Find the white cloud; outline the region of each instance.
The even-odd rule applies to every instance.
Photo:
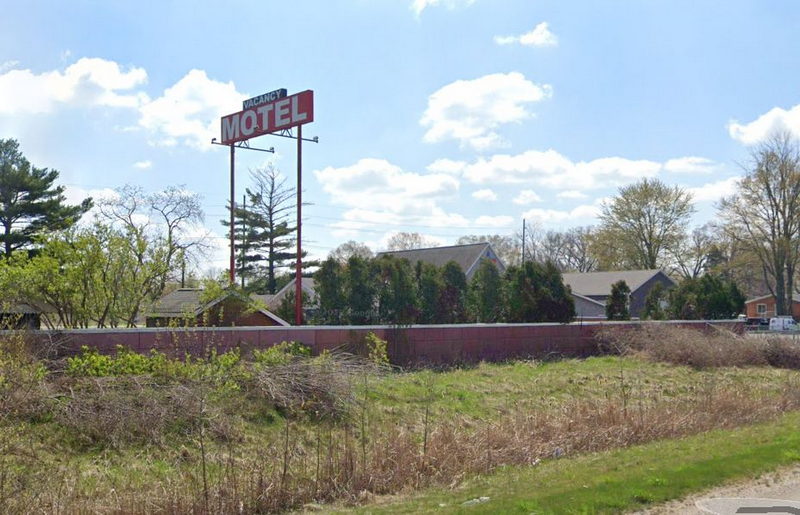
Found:
[[[474,222],[474,227],[483,229],[490,228],[511,228],[515,222],[514,217],[502,215],[500,216],[488,216],[484,215],[476,218]]]
[[[496,201],[497,197],[496,193],[490,189],[480,189],[482,190],[477,190],[472,193],[472,197],[478,200],[489,201]]]
[[[505,141],[495,130],[502,125],[510,123],[519,123],[533,116],[527,108],[528,104],[540,101],[551,96],[552,88],[548,85],[538,85],[528,80],[520,72],[512,72],[507,74],[499,73],[487,75],[473,80],[459,80],[442,87],[431,95],[428,100],[428,106],[420,121],[421,126],[428,128],[424,136],[424,142],[433,143],[448,140],[458,140],[462,147],[467,145],[477,150],[481,150],[508,145]]]
[[[743,124],[733,119],[728,125],[728,130],[731,137],[740,142],[747,145],[752,145],[764,140],[774,132],[779,131],[787,130],[793,133],[796,137],[800,137],[800,105],[796,105],[788,110],[779,107],[775,107],[751,122]]]
[[[729,196],[736,192],[737,186],[741,178],[737,176],[710,183],[697,187],[686,188],[692,195],[694,201],[699,202],[716,202],[725,196]]]
[[[408,206],[427,202],[433,199],[454,196],[459,188],[459,180],[447,174],[422,174],[407,172],[385,160],[368,158],[360,160],[353,165],[339,168],[330,167],[314,171],[314,175],[322,185],[324,191],[331,195],[335,203],[359,208],[401,211]]]
[[[143,169],[148,169],[152,167],[152,161],[148,160],[143,160],[145,161],[139,161],[134,163],[133,166],[135,168],[145,170]]]
[[[674,173],[699,174],[708,174],[712,173],[718,169],[720,165],[709,159],[701,157],[690,156],[681,158],[673,159],[668,160],[664,165],[664,171]]]
[[[461,6],[469,6],[476,0],[412,0],[411,8],[418,17],[422,12],[422,11],[428,7],[432,7],[441,5],[451,10]]]
[[[19,63],[20,64],[18,60],[9,60],[1,63],[0,64],[0,74],[4,73],[7,71],[18,67]]]
[[[313,172],[324,191],[330,195],[333,203],[352,208],[342,213],[342,219],[330,225],[336,237],[356,237],[360,231],[381,232],[393,226],[397,230],[419,231],[427,227],[469,227],[469,220],[459,214],[447,212],[438,205],[438,200],[456,198],[460,185],[457,178],[446,174],[422,174],[405,171],[385,160],[368,158],[360,160],[353,165],[339,168],[329,167]]]
[[[467,163],[463,161],[459,161],[443,158],[435,161],[427,166],[427,170],[434,173],[443,173],[453,175],[460,175]]]
[[[147,94],[134,90],[147,82],[147,72],[142,68],[130,67],[125,69],[115,62],[99,58],[89,58],[83,57],[63,71],[55,70],[37,74],[28,69],[13,69],[0,74],[0,113],[9,114],[31,113],[38,114],[51,112],[60,105],[81,106],[98,106],[136,108],[147,102]]]
[[[194,69],[164,91],[160,97],[152,99],[142,89],[149,79],[146,69],[137,67],[124,67],[111,60],[84,57],[62,70],[53,70],[37,74],[28,69],[2,69],[16,66],[16,62],[3,63],[0,67],[0,114],[14,115],[25,114],[49,114],[62,107],[101,107],[124,108],[138,116],[138,124],[134,126],[122,126],[115,129],[127,132],[145,129],[153,144],[168,146],[183,144],[206,150],[210,149],[210,139],[218,135],[220,117],[237,109],[237,105],[246,95],[238,92],[232,82],[220,82],[209,78],[205,71]]]
[[[589,197],[586,194],[576,190],[567,190],[559,192],[556,196],[559,198],[566,199],[583,199]]]
[[[556,36],[549,30],[547,22],[540,22],[534,29],[527,33],[517,36],[495,36],[494,40],[496,44],[501,45],[519,44],[524,46],[545,47],[557,46],[558,40]]]
[[[677,171],[677,164],[691,165],[705,169],[712,166],[710,161],[695,157],[674,159],[663,163],[647,160],[635,160],[619,157],[608,157],[585,161],[574,162],[553,149],[543,151],[530,150],[517,155],[499,154],[486,158],[482,157],[464,167],[462,176],[471,182],[477,184],[532,184],[555,189],[569,189],[572,193],[564,194],[564,198],[578,198],[575,192],[612,186],[618,186],[630,183],[645,177],[653,177],[666,170],[669,162],[669,171]]]
[[[205,150],[211,149],[210,141],[212,137],[219,136],[219,119],[224,115],[237,110],[237,104],[246,96],[237,91],[233,82],[221,82],[210,79],[204,70],[193,69],[171,87],[167,88],[161,96],[141,107],[139,125],[151,132],[153,145],[173,146],[179,143]]]
[[[541,197],[532,190],[524,190],[512,201],[516,204],[522,205],[526,205],[534,203],[541,202]]]
[[[560,210],[535,208],[523,213],[523,218],[544,224],[553,225],[568,225],[572,226],[579,225],[585,225],[594,222],[601,211],[600,202],[589,205],[580,205],[571,210]]]

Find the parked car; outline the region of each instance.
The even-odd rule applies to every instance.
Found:
[[[770,319],[769,326],[770,331],[794,331],[798,330],[798,326],[796,322],[793,317],[789,316],[778,316]]]

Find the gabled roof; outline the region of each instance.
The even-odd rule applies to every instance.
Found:
[[[487,249],[492,249],[491,253],[496,256],[490,244],[486,242],[480,243],[428,248],[397,251],[379,252],[376,257],[387,256],[391,256],[402,259],[407,259],[413,265],[420,261],[431,264],[438,267],[442,267],[450,261],[456,262],[468,276],[483,255],[484,256]],[[503,263],[498,260],[498,268],[502,271],[504,267]]]
[[[586,302],[597,305],[604,308],[605,310],[605,304],[601,302],[579,294],[571,291],[571,295]]]
[[[158,300],[151,309],[147,316],[155,318],[163,318],[180,317],[188,315],[193,316],[197,316],[230,296],[235,296],[245,302],[251,302],[252,299],[245,297],[237,292],[232,291],[228,291],[219,297],[202,305],[201,298],[204,289],[196,288],[179,288]],[[288,326],[288,323],[273,313],[265,309],[256,310],[274,321],[279,325]]]
[[[775,296],[771,294],[767,294],[767,295],[760,296],[755,298],[749,299],[745,301],[746,304],[749,303],[770,298],[775,298]],[[797,302],[800,303],[800,294],[793,294],[792,296],[793,302]]]
[[[674,285],[674,281],[661,270],[635,270],[633,271],[618,271],[575,273],[563,273],[563,279],[564,283],[570,286],[573,292],[577,293],[584,296],[605,296],[610,295],[612,285],[620,280],[624,280],[630,289],[632,294],[644,284],[655,276],[660,274]]]
[[[272,297],[268,300],[263,301],[272,309],[277,309],[284,298],[288,294],[295,291],[296,278],[292,278],[289,283],[288,283],[275,294],[271,296],[262,296],[265,297]],[[301,286],[304,293],[308,296],[309,300],[313,302],[316,298],[316,288],[315,279],[308,277],[302,277]]]

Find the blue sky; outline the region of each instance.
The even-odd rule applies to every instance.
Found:
[[[203,194],[207,228],[220,248],[209,260],[224,267],[225,235],[221,225],[228,189],[228,151],[208,144],[218,134],[219,117],[241,109],[241,99],[285,86],[291,92],[315,90],[315,123],[305,126],[303,135],[320,137],[320,143],[304,146],[304,199],[315,204],[305,209],[305,240],[313,255],[322,256],[345,240],[355,239],[379,250],[394,231],[415,231],[449,244],[462,234],[514,233],[524,216],[548,230],[595,223],[600,204],[621,186],[648,176],[688,188],[696,195],[696,226],[713,218],[716,199],[732,192],[750,147],[778,127],[800,132],[800,53],[796,41],[800,10],[793,1],[684,2],[680,1],[580,2],[517,0],[361,0],[273,2],[117,2],[98,1],[8,2],[0,19],[0,138],[16,138],[33,164],[59,169],[73,199],[132,183],[153,191],[176,183]],[[276,147],[276,157],[254,152],[237,153],[237,198],[248,183],[247,169],[272,160],[294,183],[294,142],[264,135],[251,144]]]

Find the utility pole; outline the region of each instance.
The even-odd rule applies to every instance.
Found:
[[[246,194],[243,194],[243,203],[241,215],[242,223],[242,250],[241,261],[242,267],[240,276],[241,280],[241,287],[243,291],[245,287],[245,265],[247,246],[247,228],[246,223],[247,219],[246,210]]]
[[[525,262],[525,256],[526,234],[526,222],[524,218],[523,217],[522,239],[522,251],[521,262],[523,266]]]

